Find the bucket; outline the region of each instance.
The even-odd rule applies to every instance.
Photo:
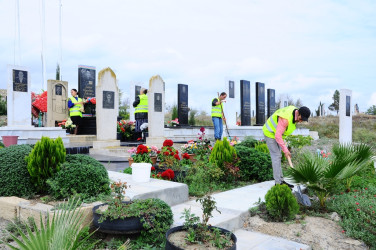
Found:
[[[134,163],[131,165],[132,171],[132,180],[135,182],[149,182],[150,180],[151,168],[151,164],[149,163]]]
[[[18,141],[18,137],[20,136],[2,136],[3,143],[5,147],[8,147],[12,145],[16,145]]]

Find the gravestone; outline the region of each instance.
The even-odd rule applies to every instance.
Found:
[[[153,145],[159,147],[163,146],[163,143],[165,139],[164,134],[164,121],[165,99],[165,84],[162,78],[158,75],[151,77],[149,82],[148,97],[148,130],[149,134],[146,140],[146,144],[150,146]]]
[[[98,84],[96,87],[96,101],[97,103],[96,108],[97,140],[93,142],[93,148],[96,149],[102,148],[110,146],[120,146],[120,141],[116,140],[117,128],[117,123],[116,123],[119,110],[119,92],[115,74],[111,68],[105,68],[98,73]]]
[[[47,127],[55,127],[57,121],[61,121],[69,117],[67,104],[68,102],[68,82],[66,81],[52,80],[48,80],[47,89]]]
[[[188,85],[182,84],[178,84],[178,120],[180,125],[188,125],[188,114],[189,110],[188,103]]]
[[[281,102],[280,103],[280,108],[283,108],[288,106],[288,99],[286,94],[281,94],[280,97]]]
[[[256,124],[254,125],[259,126],[263,126],[265,122],[265,85],[264,83],[256,82]]]
[[[96,76],[96,71],[95,67],[90,66],[86,66],[80,65],[78,68],[78,85],[79,97],[84,98],[92,97],[96,97],[96,80],[95,82]]]
[[[12,65],[8,65],[8,77],[7,100],[7,126],[12,127],[31,127],[31,92],[30,85],[31,81],[29,72],[26,67]]]
[[[135,108],[134,109],[133,105],[134,100],[135,102],[136,96],[140,95],[141,86],[135,83],[131,83],[130,86],[130,121],[135,121],[135,114],[134,116]]]
[[[352,91],[347,89],[341,89],[340,91],[339,108],[339,142],[343,144],[348,143],[352,143],[352,115],[351,111],[352,101]]]
[[[275,97],[275,90],[273,89],[267,89],[267,115],[268,119],[276,110]]]
[[[241,80],[240,83],[240,94],[241,100],[240,104],[241,120],[241,126],[250,126],[251,124],[251,106],[250,87],[250,82],[246,80]]]
[[[236,110],[239,106],[239,99],[236,94],[236,89],[234,80],[228,78],[228,79],[225,80],[225,91],[227,94],[226,102],[223,109],[226,119],[226,123],[228,128],[236,128],[237,120],[237,114]]]

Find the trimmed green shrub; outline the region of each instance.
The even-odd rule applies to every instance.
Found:
[[[292,220],[299,211],[299,205],[296,199],[293,195],[291,189],[286,185],[281,185],[277,184],[269,190],[265,196],[265,200],[266,208],[270,216],[273,220],[280,221]]]
[[[240,175],[241,179],[247,181],[251,180],[264,181],[271,180],[273,177],[273,173],[271,165],[272,165],[270,155],[259,151],[254,148],[251,148],[243,146],[236,146],[235,148],[238,158],[239,156],[240,162],[238,164],[240,171]]]
[[[244,146],[249,148],[253,148],[260,142],[252,137],[248,136],[244,138],[244,140],[234,146],[236,147],[240,146]]]
[[[27,163],[24,158],[29,155],[32,149],[29,145],[12,145],[12,146],[0,149],[0,196],[9,196],[28,197],[35,193],[35,187],[32,182],[29,173],[27,169]]]
[[[225,162],[232,162],[236,157],[236,152],[234,148],[229,143],[229,142],[225,136],[221,142],[221,140],[217,140],[213,148],[209,158],[209,161],[216,164],[218,167],[223,168],[224,161]]]
[[[27,169],[38,191],[43,192],[47,191],[46,180],[51,177],[60,170],[60,166],[65,160],[66,155],[66,151],[64,147],[62,139],[59,137],[55,140],[48,137],[44,137],[42,136],[41,140],[36,143],[30,155],[26,158],[27,162]]]
[[[268,154],[270,154],[269,149],[266,143],[259,142],[255,145],[255,149],[258,151]]]
[[[110,194],[110,182],[107,171],[101,163],[87,155],[75,154],[77,155],[67,155],[65,164],[64,162],[61,167],[60,171],[47,181],[50,188],[50,194],[56,198],[64,198],[69,197],[75,194],[80,194],[83,200],[84,199],[97,196],[100,194]]]

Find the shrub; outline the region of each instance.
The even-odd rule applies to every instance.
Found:
[[[294,148],[301,148],[304,146],[309,145],[307,146],[311,145],[311,141],[314,139],[310,136],[296,135],[290,135],[285,138],[287,139],[285,139],[289,147]]]
[[[35,187],[32,182],[29,173],[27,169],[27,163],[24,158],[31,153],[32,148],[28,145],[12,145],[12,146],[0,149],[0,196],[12,196],[27,197],[32,195],[35,191]]]
[[[240,160],[239,166],[241,179],[246,181],[254,179],[260,181],[265,181],[273,179],[273,173],[271,165],[272,165],[270,155],[266,154],[267,153],[260,152],[254,148],[251,148],[243,146],[236,146],[235,148],[238,156]]]
[[[235,145],[235,147],[242,146],[244,146],[250,148],[254,148],[259,142],[259,141],[249,136],[247,136],[242,142]]]
[[[51,177],[60,170],[60,165],[65,161],[66,151],[64,147],[62,139],[59,137],[54,140],[47,137],[42,136],[41,140],[36,143],[30,155],[26,158],[27,162],[27,169],[38,191],[43,192],[47,191],[46,180]]]
[[[373,249],[376,248],[376,222],[375,218],[376,208],[376,186],[370,187],[372,186],[361,189],[363,190],[353,190],[353,192],[346,193],[339,195],[335,195],[327,204],[328,209],[336,212],[341,216],[342,220],[340,223],[348,236],[362,240]]]
[[[107,171],[101,163],[87,155],[75,154],[77,155],[68,155],[65,163],[61,167],[60,171],[47,181],[48,186],[49,185],[51,194],[56,198],[65,198],[78,193],[82,196],[83,200],[84,199],[101,194],[110,194],[110,189],[109,187],[110,183]]]
[[[225,162],[232,162],[236,157],[236,152],[234,148],[235,147],[230,146],[229,142],[226,137],[221,141],[222,140],[217,140],[213,148],[209,158],[209,161],[216,164],[218,167],[223,168],[224,161]]]
[[[258,142],[255,146],[254,148],[258,151],[261,152],[268,154],[270,154],[269,149],[266,143]]]
[[[294,219],[296,214],[299,212],[299,206],[289,187],[286,185],[281,185],[277,184],[269,190],[265,196],[265,200],[266,208],[271,218],[277,221],[284,221]]]

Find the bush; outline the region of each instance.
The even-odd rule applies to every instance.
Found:
[[[266,154],[267,153],[260,152],[254,148],[251,148],[243,146],[236,146],[235,148],[238,156],[240,160],[239,166],[241,179],[247,181],[253,179],[259,181],[265,181],[273,179],[273,173],[271,165],[272,165],[270,155]]]
[[[271,218],[277,221],[283,221],[295,219],[295,215],[299,212],[299,206],[296,199],[293,195],[291,189],[286,185],[281,185],[277,184],[269,190],[265,196],[265,200],[266,208]]]
[[[110,194],[110,183],[107,171],[101,163],[87,155],[75,154],[77,155],[69,155],[66,157],[66,161],[61,167],[60,171],[47,181],[50,188],[51,195],[57,198],[66,198],[78,193],[79,193],[84,200],[90,197],[97,196],[100,194]]]
[[[248,136],[242,141],[242,142],[235,145],[235,147],[242,146],[250,148],[253,148],[260,142],[252,137]]]
[[[47,137],[42,136],[41,140],[36,143],[30,155],[26,158],[27,162],[27,169],[38,191],[43,192],[47,191],[46,180],[51,177],[60,170],[60,165],[65,161],[66,151],[64,147],[62,139],[59,137],[54,140]]]
[[[29,155],[32,149],[29,145],[12,145],[12,146],[0,149],[0,196],[9,196],[28,197],[35,193],[35,187],[32,182],[29,173],[27,169],[27,163],[24,158]]]
[[[328,209],[336,212],[341,216],[342,220],[340,223],[348,236],[364,241],[368,245],[372,248],[376,248],[376,222],[375,218],[376,208],[376,186],[365,188],[361,190],[353,190],[353,192],[346,193],[339,195],[335,195],[327,204]]]
[[[266,143],[258,142],[255,146],[254,148],[258,151],[261,152],[265,153],[269,155],[270,154],[269,149]]]
[[[0,95],[0,115],[7,115],[7,101],[3,99],[5,99],[6,98]]]
[[[232,162],[236,157],[236,152],[234,148],[235,147],[230,146],[229,142],[226,137],[221,141],[222,140],[217,140],[214,146],[210,155],[209,161],[216,164],[219,167],[223,169],[224,162]]]
[[[314,139],[310,136],[296,135],[290,135],[285,138],[287,139],[285,139],[289,147],[294,148],[302,148],[303,146],[307,146],[311,145],[311,141]]]

